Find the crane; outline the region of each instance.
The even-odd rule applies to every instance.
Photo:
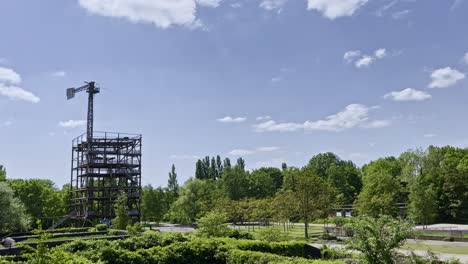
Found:
[[[93,82],[85,82],[86,84],[80,87],[76,88],[68,88],[66,91],[67,100],[74,98],[75,94],[79,92],[86,91],[88,94],[88,103],[87,124],[87,141],[90,143],[93,137],[93,107],[94,95],[100,92],[100,88],[96,86],[96,83],[92,81]]]

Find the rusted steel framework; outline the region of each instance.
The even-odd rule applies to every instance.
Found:
[[[72,197],[72,205],[74,209],[73,218],[77,219],[96,220],[111,219],[115,217],[113,207],[113,203],[119,196],[122,192],[126,193],[128,200],[128,208],[129,214],[135,222],[140,220],[141,176],[141,155],[142,135],[104,132],[94,132],[90,138],[86,133],[78,137],[73,140],[72,149],[71,185]]]

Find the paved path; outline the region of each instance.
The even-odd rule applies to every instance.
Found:
[[[161,224],[158,226],[153,226],[152,229],[154,230],[158,230],[162,232],[179,232],[183,233],[192,232],[195,230],[194,228],[189,226],[185,226],[170,224]]]

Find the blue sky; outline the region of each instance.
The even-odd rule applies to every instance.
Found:
[[[193,175],[196,158],[216,154],[233,159],[243,155],[249,168],[264,166],[279,166],[283,162],[296,166],[303,166],[312,155],[331,150],[344,159],[351,159],[360,165],[378,157],[395,155],[412,148],[442,145],[468,146],[466,112],[468,57],[468,1],[458,0],[95,0],[49,0],[45,1],[2,0],[0,6],[0,163],[7,167],[8,176],[14,178],[46,178],[54,180],[60,186],[69,181],[71,140],[85,131],[82,120],[86,119],[86,96],[82,94],[67,102],[64,88],[81,85],[83,81],[95,80],[103,89],[95,101],[95,130],[143,133],[143,182],[165,186],[172,162],[176,164],[180,183]]]

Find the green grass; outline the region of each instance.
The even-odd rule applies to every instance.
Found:
[[[291,225],[291,227],[285,231],[284,226],[282,225],[268,226],[270,227],[262,226],[236,226],[232,228],[247,231],[255,235],[258,234],[259,230],[267,228],[273,228],[285,235],[289,240],[306,241],[304,237],[305,227],[303,223],[298,223]],[[315,241],[319,235],[323,234],[323,226],[309,226],[309,241]]]
[[[462,236],[459,234],[453,233],[453,234],[449,231],[444,231],[432,232],[424,231],[420,230],[415,232],[415,235],[423,236],[427,236],[446,237],[455,237],[459,238],[463,237],[464,238],[468,238],[468,232],[465,231]]]
[[[405,245],[404,244],[403,249],[410,250],[422,250],[426,251],[429,250],[438,253],[460,254],[463,254],[468,255],[468,246],[447,245],[433,245],[415,244],[411,244],[409,243]]]

